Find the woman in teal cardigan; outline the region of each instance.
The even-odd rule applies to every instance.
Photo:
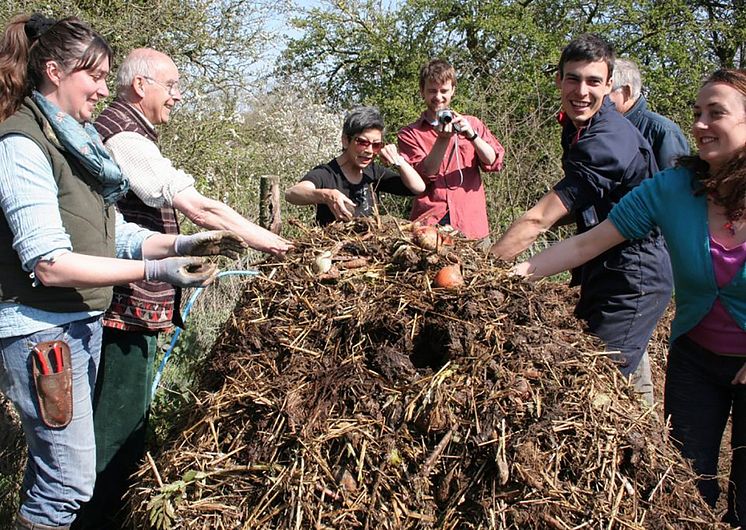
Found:
[[[719,70],[708,78],[700,90],[695,104],[692,131],[699,155],[679,159],[677,167],[660,173],[625,196],[605,221],[592,230],[561,242],[515,267],[516,273],[536,280],[577,266],[627,239],[640,239],[656,226],[660,228],[669,248],[674,278],[676,313],[671,329],[669,358],[666,373],[664,410],[671,423],[671,435],[700,476],[698,487],[709,504],[714,507],[720,492],[716,477],[721,440],[728,418],[732,415],[732,454],[727,511],[724,520],[735,526],[746,525],[746,266],[746,70]]]

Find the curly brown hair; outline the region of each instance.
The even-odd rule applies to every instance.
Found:
[[[746,146],[714,173],[710,172],[709,164],[698,156],[690,156],[678,158],[677,165],[688,168],[693,173],[697,187],[696,194],[708,194],[715,203],[723,207],[728,220],[733,221],[742,217],[745,211],[746,199]],[[736,69],[719,69],[706,79],[702,86],[706,86],[712,83],[722,83],[730,86],[739,91],[743,97],[744,108],[746,109],[746,70]]]
[[[441,84],[451,81],[452,86],[456,87],[456,73],[454,67],[444,59],[433,59],[421,67],[419,77],[419,86],[421,91],[424,90],[425,84],[429,81],[434,83]]]

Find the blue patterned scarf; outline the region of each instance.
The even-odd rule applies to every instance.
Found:
[[[111,158],[94,127],[89,123],[80,123],[61,110],[37,91],[33,91],[32,98],[48,121],[42,127],[44,133],[51,142],[75,156],[83,165],[101,184],[103,188],[101,192],[106,205],[112,204],[125,195],[130,187],[128,181],[115,161]]]

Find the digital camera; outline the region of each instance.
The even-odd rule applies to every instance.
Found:
[[[440,125],[446,125],[450,123],[453,119],[453,112],[449,109],[441,109],[437,111],[436,116],[437,120]]]
[[[454,117],[453,112],[449,109],[441,109],[436,112],[436,117],[439,125],[441,129],[447,125],[451,123]],[[453,130],[459,133],[460,129],[459,126],[454,124]]]

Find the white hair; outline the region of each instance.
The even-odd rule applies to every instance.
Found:
[[[613,83],[612,90],[618,90],[625,86],[630,86],[631,98],[635,101],[640,97],[642,85],[641,76],[640,72],[637,66],[633,61],[625,59],[615,59],[614,68],[612,77]]]
[[[144,48],[138,48],[129,53],[122,63],[117,74],[116,83],[118,92],[128,89],[132,84],[137,76],[142,76],[153,77],[158,69],[159,63],[166,56],[155,50]]]

